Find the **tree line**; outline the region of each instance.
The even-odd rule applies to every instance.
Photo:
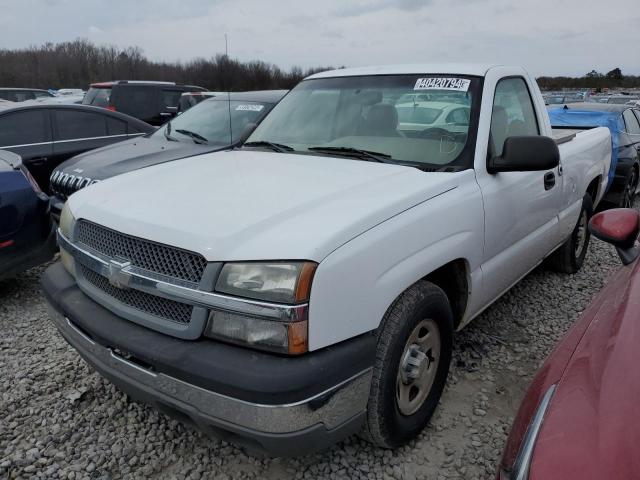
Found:
[[[169,81],[200,86],[216,91],[240,91],[266,89],[290,89],[306,76],[329,68],[316,68],[305,70],[299,67],[293,67],[287,72],[274,65],[260,61],[243,62],[220,54],[207,59],[199,58],[186,62],[155,62],[147,59],[139,47],[121,48],[109,45],[96,45],[84,38],[68,42],[52,43],[20,49],[0,49],[0,87],[57,88],[87,88],[91,83],[113,80],[146,80]]]
[[[139,47],[121,48],[109,45],[96,45],[84,38],[69,42],[52,43],[20,49],[0,49],[0,87],[63,88],[87,88],[91,83],[110,80],[156,80],[198,85],[212,90],[233,91],[291,88],[307,75],[329,69],[321,67],[304,70],[298,66],[285,71],[275,65],[260,61],[244,62],[219,54],[207,59],[199,58],[186,62],[155,62],[148,59]],[[640,76],[625,76],[619,67],[604,74],[594,70],[581,77],[554,77],[544,76],[537,79],[542,90],[579,89],[631,88],[640,87]]]
[[[542,90],[581,89],[590,89],[600,91],[607,89],[628,89],[640,87],[640,76],[624,75],[618,66],[607,73],[603,73],[593,70],[581,77],[548,77],[544,76],[537,79],[539,85]]]

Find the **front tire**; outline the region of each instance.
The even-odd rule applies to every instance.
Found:
[[[394,448],[403,444],[415,437],[424,429],[434,412],[443,391],[451,362],[453,338],[453,316],[447,296],[438,286],[426,281],[419,281],[398,297],[386,313],[380,328],[365,425],[363,429],[364,437],[376,445],[385,448]]]
[[[559,272],[570,274],[576,273],[582,267],[587,252],[590,239],[590,233],[588,227],[589,220],[593,214],[593,205],[591,197],[587,194],[583,199],[580,215],[576,225],[569,239],[555,252],[550,256],[549,261],[550,266],[555,270]]]

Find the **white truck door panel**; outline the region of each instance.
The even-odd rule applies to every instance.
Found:
[[[485,300],[489,301],[503,292],[530,270],[554,247],[557,234],[558,222],[557,215],[560,197],[560,186],[556,177],[556,186],[546,191],[544,185],[544,176],[546,172],[502,172],[484,180],[481,185],[485,209],[485,250],[482,268],[485,280]]]
[[[495,79],[495,89],[490,81],[485,86],[485,95],[489,96],[482,101],[491,115],[483,175],[477,177],[483,196],[485,215],[485,245],[483,261],[483,300],[488,303],[504,292],[539,263],[557,245],[558,231],[558,213],[560,209],[563,179],[558,168],[546,171],[522,172],[501,172],[493,174],[486,173],[486,157],[501,154],[504,140],[511,136],[534,135],[544,134],[545,123],[540,120],[541,114],[532,94],[533,88],[527,78],[521,74]],[[545,181],[545,177],[553,179],[553,186]]]

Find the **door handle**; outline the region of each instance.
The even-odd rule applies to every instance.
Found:
[[[48,158],[46,157],[43,157],[39,158],[35,158],[28,162],[29,163],[34,166],[41,166],[45,164],[47,162]]]
[[[555,174],[552,172],[547,172],[544,176],[544,184],[545,190],[549,190],[555,186]]]

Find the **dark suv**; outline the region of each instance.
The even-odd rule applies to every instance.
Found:
[[[153,125],[161,125],[176,115],[178,110],[178,103],[183,92],[206,91],[203,87],[187,85],[181,85],[169,82],[131,81],[115,81],[92,84],[83,100],[83,104],[105,108],[127,114]]]

